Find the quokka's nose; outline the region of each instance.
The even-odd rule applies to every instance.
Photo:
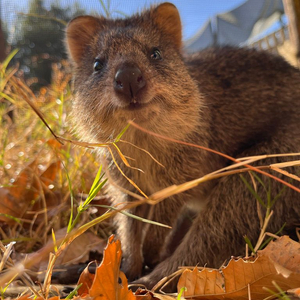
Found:
[[[116,72],[114,80],[114,87],[115,91],[124,95],[125,95],[130,102],[145,85],[145,81],[142,73],[140,69],[136,66],[128,66],[124,65],[119,68]]]

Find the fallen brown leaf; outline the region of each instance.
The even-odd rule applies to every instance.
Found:
[[[259,252],[258,256],[254,261],[239,259],[231,259],[227,266],[218,270],[211,270],[205,269],[199,272],[196,267],[193,271],[189,270],[185,270],[178,282],[178,291],[183,287],[187,288],[183,295],[187,298],[224,299],[248,299],[248,292],[252,300],[259,299],[263,299],[271,295],[264,287],[274,291],[274,287],[272,281],[276,282],[282,290],[286,290],[296,288],[300,286],[300,273],[299,262],[300,258],[299,243],[292,240],[287,237],[283,237],[269,244],[265,250]]]
[[[81,274],[77,284],[78,285],[82,284],[81,285],[81,286],[78,290],[78,294],[82,296],[89,294],[89,291],[92,285],[95,278],[95,274],[91,273],[90,273],[89,269],[90,265],[95,263],[96,262],[91,262],[84,270]]]
[[[258,256],[267,256],[274,262],[278,264],[288,270],[293,272],[300,273],[300,243],[297,242],[291,239],[287,236],[283,236],[273,242],[272,240],[264,250],[258,251]]]
[[[41,193],[48,196],[45,203],[41,201],[35,203],[34,207],[31,209],[34,211],[38,211],[44,208],[46,203],[47,207],[59,205],[57,197],[53,197],[53,194],[48,187],[54,180],[60,167],[60,162],[57,161],[50,164],[46,170],[41,175],[39,172],[37,166],[37,161],[35,160],[22,170],[11,187],[6,187],[0,188],[0,195],[1,199],[0,208],[0,213],[12,216],[16,218],[21,218],[31,220],[33,215],[26,215],[26,212],[29,206],[32,205],[32,201],[36,199]],[[15,221],[0,214],[0,221],[4,221],[8,224],[13,224]]]
[[[90,251],[97,251],[102,254],[106,243],[105,240],[101,239],[92,232],[85,232],[76,238],[71,244],[67,246],[61,254],[57,257],[55,265],[55,269],[64,269],[64,266],[69,265],[74,265],[86,262],[88,261]],[[48,265],[48,257],[44,257],[38,264],[35,264],[32,270],[39,272],[40,274],[37,278],[42,282],[45,275],[45,271]],[[67,228],[63,228],[55,232],[56,240],[62,240],[65,236],[67,232]],[[47,242],[46,247],[52,245],[53,241],[51,236]],[[36,253],[26,255],[29,259]]]
[[[88,261],[90,251],[97,251],[101,254],[103,252],[106,244],[105,240],[100,238],[92,232],[85,232],[80,235],[69,245],[65,249],[56,260],[56,264],[59,265],[69,264],[71,263],[76,264]],[[65,236],[67,232],[67,228],[62,228],[55,233],[56,239],[59,240]],[[51,244],[52,242],[52,238],[50,238],[48,243]]]
[[[28,294],[30,295],[25,295],[15,299],[16,300],[32,300],[32,298],[33,300],[32,295]],[[47,300],[63,300],[65,299],[61,299],[59,296],[55,296],[55,297],[48,298]],[[37,300],[45,300],[45,298],[39,297],[35,298],[34,299]]]
[[[139,300],[174,300],[175,298],[167,295],[159,294],[151,292],[151,291],[139,288],[138,288],[136,292],[135,293],[136,298]]]
[[[135,300],[136,298],[132,291],[128,289],[128,284],[127,279],[124,273],[120,271],[121,255],[122,255],[120,241],[113,241],[114,237],[112,235],[109,239],[107,247],[104,252],[103,260],[100,266],[96,269],[96,273],[92,284],[87,295],[92,296],[94,300],[106,299],[113,300]],[[88,287],[90,278],[89,280],[81,282]],[[89,288],[84,288],[83,291],[85,292]]]
[[[33,171],[36,167],[36,163],[35,161],[29,165],[24,169],[20,173],[16,180],[11,187],[6,187],[0,188],[1,201],[0,206],[0,213],[10,215],[18,218],[22,216],[27,207],[28,203],[27,199],[33,199],[34,195],[34,191],[28,188],[32,186],[33,180],[33,176],[34,172]],[[4,221],[9,224],[14,223],[13,220],[0,215],[0,221]]]

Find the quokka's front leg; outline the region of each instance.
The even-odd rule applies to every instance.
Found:
[[[190,229],[180,244],[172,255],[157,265],[155,269],[150,274],[143,277],[135,282],[143,284],[150,289],[162,278],[169,275],[178,270],[178,266],[197,266],[220,267],[222,263],[233,255],[236,256],[244,254],[245,245],[243,237],[246,234],[251,240],[255,242],[260,232],[260,224],[257,212],[257,205],[256,200],[238,176],[232,176],[219,181],[219,182],[211,193],[206,207],[195,219]],[[176,281],[171,288],[171,290],[176,290]]]

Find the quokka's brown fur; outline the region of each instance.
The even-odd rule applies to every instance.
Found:
[[[128,18],[112,20],[101,17],[84,16],[76,18],[69,23],[66,33],[67,45],[70,58],[74,64],[74,80],[76,92],[74,103],[74,116],[79,132],[85,140],[92,142],[105,142],[120,133],[130,119],[146,129],[165,136],[215,149],[235,158],[263,154],[298,152],[300,148],[300,128],[299,123],[300,101],[300,73],[281,58],[251,49],[237,49],[228,47],[205,50],[190,56],[184,56],[182,50],[180,17],[175,6],[169,3],[165,3]],[[242,236],[247,235],[254,243],[258,237],[260,228],[256,199],[237,174],[206,183],[164,201],[153,207],[152,219],[174,227],[180,215],[184,215],[183,210],[188,207],[196,211],[196,216],[191,226],[182,240],[168,229],[153,225],[148,225],[119,213],[117,217],[117,234],[121,240],[124,259],[122,267],[130,280],[139,278],[145,265],[155,268],[150,274],[138,279],[150,288],[160,279],[176,270],[180,265],[219,267],[227,257],[244,254],[245,243]],[[231,164],[227,159],[209,152],[160,139],[130,127],[122,138],[151,153],[164,167],[159,165],[147,154],[128,144],[118,143],[122,153],[134,159],[129,161],[132,166],[142,169],[144,173],[125,166],[119,158],[117,160],[126,175],[130,178],[148,195],[174,184],[181,184]],[[294,191],[273,180],[262,177],[267,189],[271,186],[271,197],[279,196],[273,208],[274,212],[268,230],[275,233],[286,221],[286,228],[299,222],[300,208],[300,195]],[[110,173],[114,182],[131,191],[137,192],[115,167],[111,167]],[[131,197],[111,186],[110,191],[114,204],[132,201]],[[143,217],[148,217],[149,206],[145,205],[131,211]],[[257,182],[257,192],[264,200],[267,196],[263,186]],[[272,158],[264,161],[264,165],[284,160]],[[175,236],[176,249],[170,246],[170,236]],[[101,156],[109,160],[111,156],[102,149]],[[244,175],[251,184],[250,175]]]

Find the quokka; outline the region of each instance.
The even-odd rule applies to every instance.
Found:
[[[171,138],[211,148],[236,158],[264,154],[295,153],[300,150],[300,128],[299,123],[300,101],[300,72],[281,58],[267,53],[254,50],[228,47],[208,49],[192,55],[184,55],[182,47],[182,31],[179,13],[174,4],[164,3],[143,12],[124,19],[107,19],[103,17],[81,16],[74,19],[67,25],[66,38],[69,56],[74,66],[74,80],[75,92],[73,113],[78,131],[85,140],[91,142],[105,142],[118,135],[130,119],[149,131]],[[116,216],[117,235],[121,240],[124,259],[122,268],[131,281],[136,279],[150,288],[160,279],[184,265],[218,267],[230,256],[243,254],[245,249],[244,234],[255,243],[260,231],[260,222],[257,211],[257,201],[238,174],[210,181],[197,187],[166,199],[152,208],[150,217],[155,221],[172,226],[173,230],[143,223],[122,214]],[[213,153],[165,140],[141,131],[131,126],[122,137],[127,143],[118,143],[123,154],[132,158],[131,165],[144,171],[126,167],[120,158],[115,156],[125,175],[135,182],[145,194],[149,195],[169,186],[186,182],[230,165],[232,161]],[[300,194],[272,179],[259,175],[267,188],[270,188],[272,199],[278,198],[273,207],[274,213],[267,231],[276,232],[286,222],[286,230],[299,223],[300,209]],[[132,197],[115,187],[117,185],[134,192],[138,192],[113,165],[109,171],[114,184],[108,188],[113,204],[132,201]],[[178,234],[187,227],[179,226],[186,210],[192,211],[195,217],[185,234]],[[143,217],[149,217],[150,206],[144,205],[134,209],[130,212]],[[253,165],[267,165],[286,160],[272,157]],[[267,198],[264,186],[257,181],[257,192],[263,199]],[[111,155],[104,150],[99,150],[100,158],[111,162]],[[145,265],[153,269],[148,275],[142,276]],[[164,166],[159,165],[139,147],[150,153]],[[252,185],[249,173],[242,174]],[[290,168],[290,172],[296,172],[297,168]],[[279,175],[271,170],[266,171],[272,174]],[[285,180],[297,185],[297,181]]]

